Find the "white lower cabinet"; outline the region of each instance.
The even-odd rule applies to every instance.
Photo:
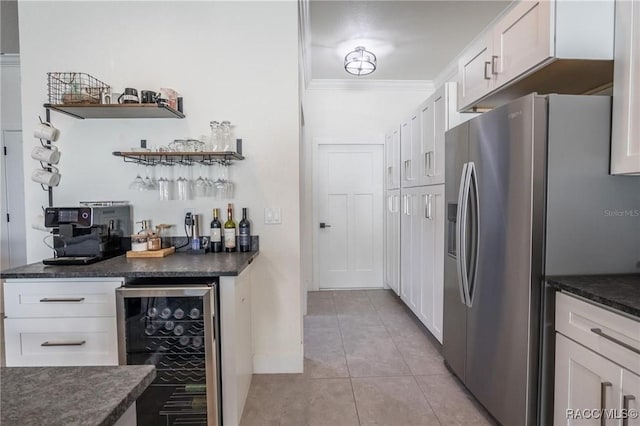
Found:
[[[443,300],[444,226],[444,185],[431,186],[410,188],[402,191],[401,240],[401,298],[438,340],[442,342]]]
[[[6,320],[4,321],[6,361],[7,367],[24,366],[70,366],[93,365],[118,365],[117,336],[115,309],[115,289],[123,285],[124,280],[120,278],[112,279],[23,279],[8,280],[4,283]]]
[[[599,418],[585,419],[594,410],[617,408],[621,406],[620,394],[621,390],[621,368],[607,359],[561,335],[556,334],[556,363],[555,367],[554,420],[554,425],[567,425],[586,424],[601,425]],[[612,421],[605,424],[616,424]]]
[[[633,330],[640,326],[640,321],[559,292],[556,297],[556,342],[555,365],[554,406],[554,425],[604,425],[639,426],[640,422],[636,414],[640,408],[640,375],[636,374],[640,367],[640,355],[634,345]]]
[[[385,266],[385,285],[391,289],[398,295],[400,295],[400,207],[401,203],[400,190],[387,191],[385,217],[385,221],[386,225],[385,230]]]

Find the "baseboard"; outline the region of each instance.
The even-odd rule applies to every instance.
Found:
[[[302,346],[300,352],[295,352],[275,354],[264,354],[266,355],[255,354],[253,358],[253,364],[254,374],[267,374],[290,373],[303,373],[303,351]]]

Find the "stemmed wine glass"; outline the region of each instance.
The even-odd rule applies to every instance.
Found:
[[[140,167],[138,167],[137,174],[133,181],[130,183],[129,188],[131,190],[135,190],[142,191],[146,189],[145,186],[146,186],[144,180],[141,178],[140,173]]]

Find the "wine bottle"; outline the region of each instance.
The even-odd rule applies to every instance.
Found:
[[[230,203],[228,204],[227,215],[228,218],[224,225],[224,244],[226,252],[236,252],[236,225],[233,219],[233,215],[232,204]]]
[[[242,208],[242,219],[239,223],[239,247],[241,252],[246,252],[250,251],[251,246],[250,237],[250,224],[247,218],[247,208]]]
[[[219,209],[214,207],[213,212],[213,219],[210,226],[211,247],[211,251],[216,253],[222,251],[222,245],[221,230],[222,226],[219,220]]]

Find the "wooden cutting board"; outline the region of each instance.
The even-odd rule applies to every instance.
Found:
[[[160,258],[165,257],[175,252],[175,247],[164,248],[159,250],[147,251],[127,251],[126,256],[128,258]]]

